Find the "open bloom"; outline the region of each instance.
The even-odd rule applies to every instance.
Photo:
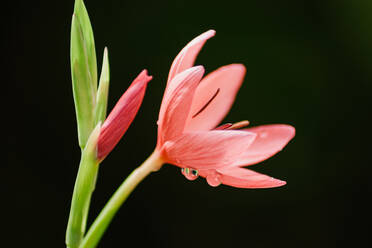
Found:
[[[135,117],[138,111],[143,99],[146,89],[147,84],[153,77],[147,75],[147,70],[143,70],[132,83],[128,89],[124,93],[119,100],[104,122],[101,129],[97,145],[97,156],[99,160],[103,160],[111,151],[116,145],[127,130]]]
[[[240,64],[233,64],[221,67],[203,78],[204,70],[202,66],[193,66],[196,58],[204,43],[215,34],[215,30],[210,30],[197,37],[184,47],[173,62],[169,74],[168,80],[160,110],[158,124],[158,137],[156,150],[160,153],[163,161],[180,167],[186,178],[193,180],[199,176],[204,177],[211,186],[217,186],[222,183],[231,186],[243,188],[265,188],[283,186],[285,182],[253,171],[242,167],[260,162],[272,156],[283,148],[294,136],[295,130],[292,126],[280,124],[276,125],[267,125],[237,130],[249,124],[245,121],[234,124],[227,124],[217,127],[229,111],[243,80],[246,71],[244,66]]]

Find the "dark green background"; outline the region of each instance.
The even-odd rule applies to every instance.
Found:
[[[86,0],[95,35],[99,69],[104,45],[109,47],[111,74],[109,110],[142,68],[147,68],[154,78],[149,84],[143,104],[135,120],[122,140],[101,166],[96,190],[92,199],[91,222],[123,179],[152,152],[156,142],[156,121],[170,64],[182,47],[194,37],[209,29],[217,30],[216,37],[207,42],[196,63],[206,66],[207,73],[228,63],[243,63],[247,68],[247,76],[233,107],[225,121],[233,122],[248,119],[252,126],[274,123],[287,123],[296,127],[296,136],[284,150],[274,157],[251,168],[287,181],[287,185],[279,189],[247,190],[221,186],[212,189],[203,178],[192,182],[185,179],[176,167],[167,164],[159,172],[151,175],[137,188],[115,218],[102,241],[100,247],[299,247],[361,247],[370,237],[370,208],[368,202],[371,195],[371,154],[372,40],[372,0],[258,1],[100,1]],[[3,34],[8,44],[3,49],[3,61],[9,66],[3,74],[3,84],[10,88],[5,107],[10,112],[2,118],[8,126],[3,132],[7,135],[7,164],[1,168],[2,212],[2,244],[12,244],[5,247],[64,247],[64,234],[68,216],[70,201],[80,156],[77,140],[70,74],[69,55],[70,24],[74,1],[19,1],[12,4]]]

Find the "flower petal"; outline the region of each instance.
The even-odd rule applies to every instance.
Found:
[[[159,114],[158,126],[158,146],[160,146],[166,141],[178,136],[183,132],[184,128],[191,104],[195,90],[201,79],[204,73],[204,68],[201,66],[197,66],[188,69],[176,75],[176,76],[172,81],[172,87],[164,95]]]
[[[172,79],[179,73],[193,66],[196,58],[201,49],[207,40],[215,35],[215,31],[214,30],[210,30],[195,38],[184,47],[181,51],[176,57],[171,66],[170,71],[168,77],[168,85]]]
[[[278,187],[286,184],[286,182],[281,180],[276,179],[272,177],[262,174],[256,172],[251,170],[239,167],[225,167],[216,170],[221,175],[220,177],[221,183],[227,185],[239,188],[267,188]]]
[[[135,117],[138,111],[143,99],[146,89],[147,84],[152,78],[152,76],[148,76],[146,70],[143,70],[138,76],[132,83],[130,87],[125,92],[121,97],[103,124],[101,130],[99,138],[97,147],[98,151],[98,159],[103,160],[116,145],[127,130],[129,126]]]
[[[208,130],[215,128],[223,119],[229,111],[235,99],[237,93],[243,81],[246,70],[243,64],[231,64],[220,68],[209,74],[201,81],[196,90],[185,129],[185,131]]]
[[[173,140],[166,142],[165,145],[164,153],[166,161],[183,168],[192,168],[197,170],[202,169],[207,169],[218,168],[226,166],[230,166],[246,152],[254,140],[256,135],[245,131],[229,130],[231,131],[219,131],[195,132],[185,133]]]
[[[233,165],[239,166],[255,164],[267,159],[283,149],[288,142],[294,137],[295,133],[295,128],[289,125],[279,124],[274,124],[272,125],[266,125],[250,128],[245,129],[243,130],[254,133],[257,135],[255,140],[250,147],[247,153],[245,153],[244,158]]]

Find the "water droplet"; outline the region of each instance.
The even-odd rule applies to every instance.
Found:
[[[184,176],[189,180],[194,180],[198,178],[199,174],[197,170],[190,168],[182,168],[181,171]]]
[[[206,178],[207,182],[210,186],[215,187],[219,186],[221,183],[221,174],[214,170],[212,171],[208,174]]]

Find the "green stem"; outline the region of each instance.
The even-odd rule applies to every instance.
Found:
[[[88,231],[81,244],[79,248],[91,248],[95,247],[100,240],[105,231],[110,223],[112,219],[126,199],[140,182],[148,175],[152,172],[159,170],[163,162],[159,153],[155,150],[143,163],[143,164],[133,171],[125,180],[113,195],[102,210]]]
[[[100,128],[100,124],[95,128],[92,132],[85,147],[82,152],[81,159],[72,197],[70,213],[66,233],[66,245],[70,248],[78,248],[83,238],[86,228],[86,224],[89,208],[91,197],[94,190],[98,171],[99,163],[96,157],[96,146]]]

